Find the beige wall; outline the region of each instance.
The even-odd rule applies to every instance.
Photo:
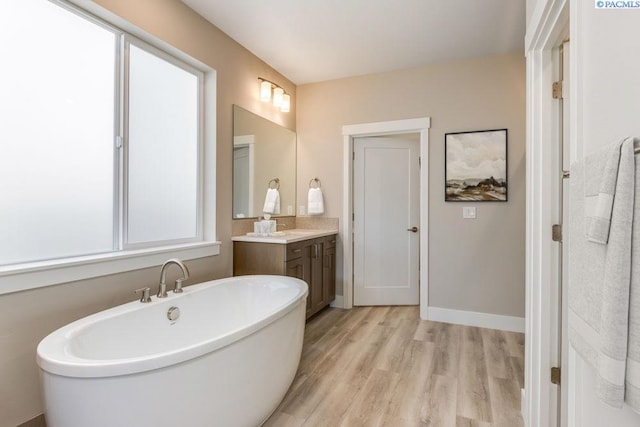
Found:
[[[295,86],[245,49],[176,0],[97,0],[96,3],[148,33],[181,50],[217,71],[217,210],[217,238],[223,242],[219,256],[187,262],[193,278],[190,283],[231,275],[231,240],[232,124],[232,105],[236,104],[291,129],[295,129]],[[37,367],[35,361],[35,349],[39,341],[50,332],[75,319],[118,304],[134,300],[133,290],[145,286],[156,287],[159,277],[159,268],[143,270],[0,296],[0,426],[13,427],[43,412],[40,399]],[[262,104],[258,98],[258,76],[275,81],[292,95],[292,113],[281,114],[268,104]],[[77,3],[96,5],[81,0]]]
[[[522,52],[432,65],[405,70],[298,86],[298,205],[305,202],[309,179],[315,176],[321,178],[327,216],[342,218],[343,176],[343,140],[341,132],[343,125],[431,116],[429,156],[429,304],[436,307],[524,317],[525,216],[525,59]],[[444,203],[444,132],[508,128],[509,143],[508,148],[509,201],[505,203]],[[477,206],[477,220],[462,220],[462,206]],[[342,262],[338,266],[338,294],[342,294]]]

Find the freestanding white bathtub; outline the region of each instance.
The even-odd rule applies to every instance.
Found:
[[[182,294],[171,293],[164,300],[153,297],[150,303],[132,302],[83,318],[59,329],[45,338],[38,346],[37,360],[40,367],[47,423],[49,427],[96,427],[219,426],[226,427],[245,426],[256,427],[265,421],[283,398],[294,377],[300,360],[304,331],[307,284],[300,280],[282,276],[243,276],[212,281],[186,287]],[[169,320],[167,313],[171,307],[178,307],[181,315],[174,321]]]

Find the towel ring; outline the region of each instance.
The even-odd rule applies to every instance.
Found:
[[[316,177],[309,181],[309,188],[320,188],[321,186],[321,181]]]
[[[279,189],[280,185],[279,182],[280,182],[279,178],[275,178],[271,180],[270,180],[268,184],[268,188],[271,189]],[[272,185],[273,183],[273,187]]]

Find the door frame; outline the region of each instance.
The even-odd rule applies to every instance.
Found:
[[[527,102],[526,125],[527,140],[526,153],[527,164],[526,177],[526,270],[525,387],[522,397],[522,411],[525,427],[557,426],[556,391],[550,381],[551,355],[558,328],[558,315],[554,314],[550,303],[558,277],[557,243],[552,241],[551,226],[559,221],[557,215],[559,204],[556,191],[558,176],[557,166],[559,161],[558,151],[556,147],[561,124],[558,120],[558,106],[551,96],[551,89],[554,79],[554,49],[562,43],[570,24],[569,0],[547,0],[538,2],[529,22],[525,39],[525,50],[527,61]],[[579,83],[574,72],[576,63],[574,56],[577,50],[572,47],[569,73],[571,77],[570,88],[570,105],[576,105],[577,88]],[[565,141],[573,146],[578,137],[576,109],[572,107],[569,118],[571,141]],[[571,372],[562,374],[566,387],[571,380]],[[570,408],[560,408],[564,412]]]
[[[397,134],[416,133],[420,135],[420,156],[421,160],[420,177],[420,252],[419,261],[420,316],[423,320],[428,318],[428,207],[429,139],[430,117],[423,118],[347,125],[342,127],[343,141],[343,212],[340,237],[343,243],[343,308],[349,309],[353,307],[353,164],[353,140],[357,137],[385,136]]]
[[[249,168],[248,209],[248,218],[250,218],[252,214],[254,206],[254,184],[255,176],[254,178],[255,170],[255,135],[242,135],[238,136],[234,136],[233,140],[234,144],[234,148],[248,147],[249,151]]]

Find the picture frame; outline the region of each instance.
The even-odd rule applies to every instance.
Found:
[[[507,166],[508,152],[508,129],[492,129],[486,130],[445,133],[445,202],[479,202],[491,201],[504,202],[508,201],[508,170]]]

